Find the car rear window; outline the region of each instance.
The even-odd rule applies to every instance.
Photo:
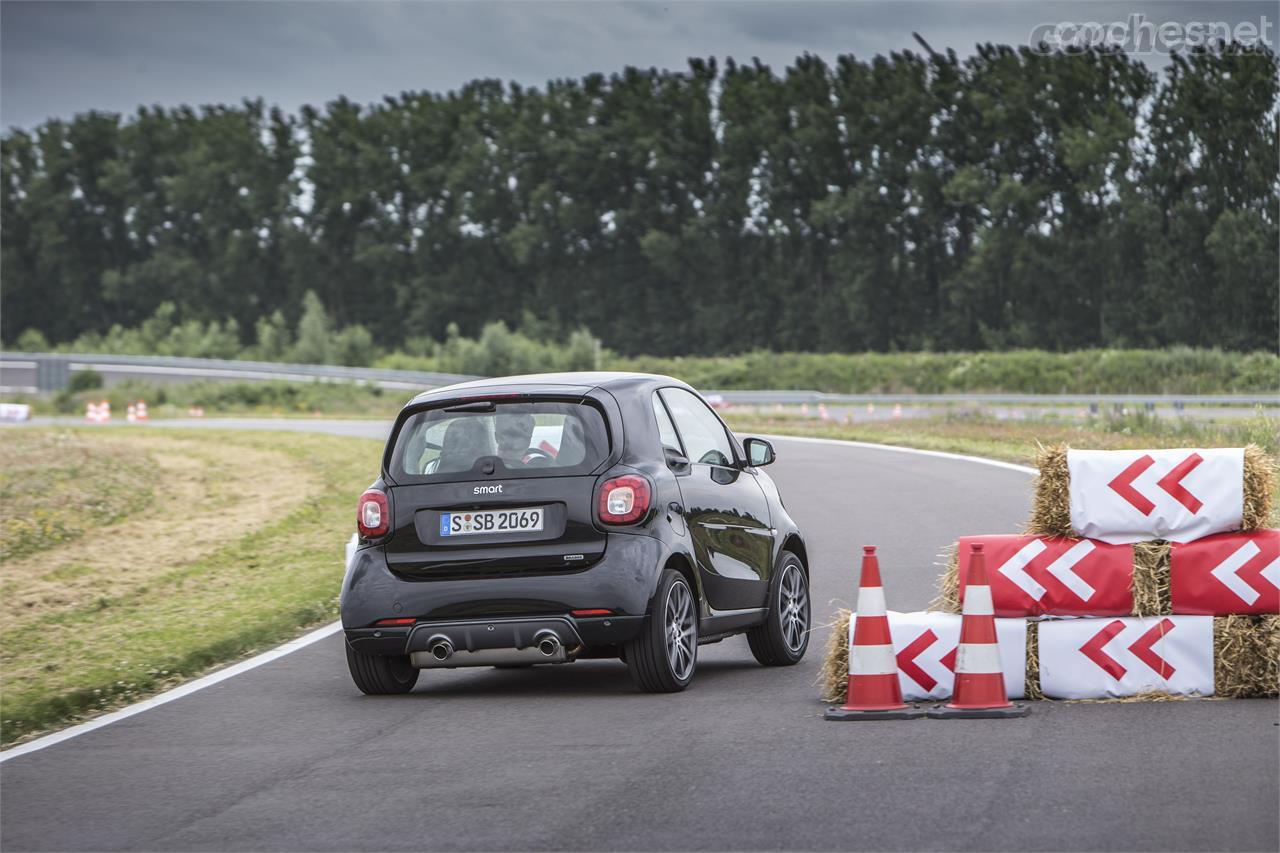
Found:
[[[460,403],[455,407],[433,409],[417,413],[406,420],[398,434],[392,460],[392,475],[398,480],[411,481],[463,480],[496,475],[504,477],[550,476],[588,473],[606,459],[609,452],[608,433],[601,413],[589,404],[559,401],[534,401],[530,402],[495,403],[490,410],[473,403]]]

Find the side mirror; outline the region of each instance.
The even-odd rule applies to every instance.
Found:
[[[749,465],[753,467],[761,467],[774,463],[776,456],[772,444],[764,439],[751,437],[744,440],[744,450]]]
[[[688,471],[690,466],[690,460],[680,452],[672,448],[664,446],[664,455],[665,461],[669,468],[678,473],[683,473]]]

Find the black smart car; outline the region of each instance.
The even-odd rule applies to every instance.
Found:
[[[358,546],[349,561],[340,599],[348,665],[356,685],[368,695],[411,691],[421,669],[469,666],[523,666],[588,658],[622,658],[639,688],[657,693],[683,690],[694,676],[698,646],[745,632],[756,660],[770,666],[796,664],[807,650],[810,615],[806,546],[764,467],[775,460],[770,442],[754,437],[740,442],[701,397],[687,385],[670,377],[619,373],[570,373],[487,379],[438,389],[415,397],[399,414],[386,446],[380,478],[360,498],[357,510]]]

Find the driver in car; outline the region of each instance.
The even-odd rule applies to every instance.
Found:
[[[495,429],[498,454],[506,467],[511,468],[525,464],[535,426],[534,418],[527,414],[498,414]]]

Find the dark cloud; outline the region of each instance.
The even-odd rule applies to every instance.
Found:
[[[917,30],[936,48],[968,53],[978,41],[1025,43],[1035,24],[1065,20],[1121,21],[1136,11],[1155,21],[1272,19],[1271,43],[1275,44],[1275,3],[819,2],[139,2],[61,3],[8,1],[0,3],[0,125],[32,126],[50,116],[65,117],[91,108],[130,113],[141,104],[235,103],[244,97],[259,97],[292,110],[304,103],[321,104],[342,94],[362,102],[412,89],[449,90],[481,76],[541,85],[549,79],[620,70],[624,65],[683,69],[689,56],[758,58],[780,71],[805,50],[831,61],[843,52],[864,56],[917,47],[910,33]]]

